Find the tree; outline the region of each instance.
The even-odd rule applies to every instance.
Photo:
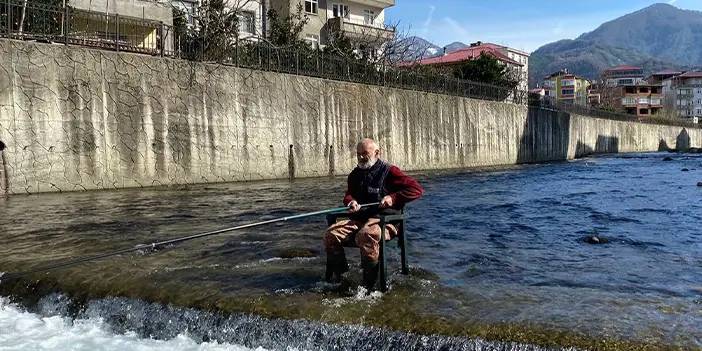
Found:
[[[269,22],[270,30],[268,37],[268,41],[273,45],[279,47],[294,47],[304,49],[310,48],[309,44],[299,37],[302,32],[309,19],[303,10],[302,4],[298,4],[295,13],[285,17],[281,17],[275,9],[270,9],[267,14]]]
[[[230,59],[239,39],[239,22],[246,6],[255,0],[202,0],[198,10],[197,23],[191,28],[187,27],[186,13],[174,6],[174,27],[176,42],[183,56],[191,59],[209,61],[220,61]]]
[[[480,57],[474,60],[467,61],[454,68],[452,74],[455,78],[488,84],[503,87],[507,90],[515,89],[519,85],[519,80],[514,71],[489,54],[481,53]]]
[[[23,0],[20,12],[13,11],[11,6],[12,16],[19,16],[18,26],[16,29],[20,35],[25,32],[35,35],[43,35],[48,37],[62,35],[62,28],[63,14],[64,0],[45,0],[40,4],[29,4],[29,0]]]

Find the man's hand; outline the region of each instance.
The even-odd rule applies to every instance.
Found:
[[[349,209],[348,213],[353,213],[358,212],[361,208],[361,207],[356,200],[352,201],[348,204]]]
[[[388,196],[383,197],[379,205],[380,208],[388,208],[393,206],[394,202],[392,197],[388,195]]]

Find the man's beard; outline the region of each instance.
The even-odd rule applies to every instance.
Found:
[[[369,169],[376,163],[378,159],[376,158],[372,158],[365,162],[359,162],[357,165],[358,168],[363,169]]]

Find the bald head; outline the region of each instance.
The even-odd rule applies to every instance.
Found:
[[[377,161],[379,157],[380,150],[377,144],[374,140],[369,138],[365,138],[357,144],[357,153],[358,167],[363,169],[367,169],[372,167]]]

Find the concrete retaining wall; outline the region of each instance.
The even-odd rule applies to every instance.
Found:
[[[702,140],[701,130],[604,120],[534,109],[516,105],[251,70],[138,55],[45,44],[0,40],[0,140],[7,146],[1,155],[5,166],[0,168],[0,190],[10,193],[27,193],[299,177],[313,177],[348,173],[355,164],[355,143],[364,136],[378,138],[387,158],[407,170],[455,168],[561,160],[592,152],[656,151],[663,144],[673,148],[679,143],[699,147]]]

